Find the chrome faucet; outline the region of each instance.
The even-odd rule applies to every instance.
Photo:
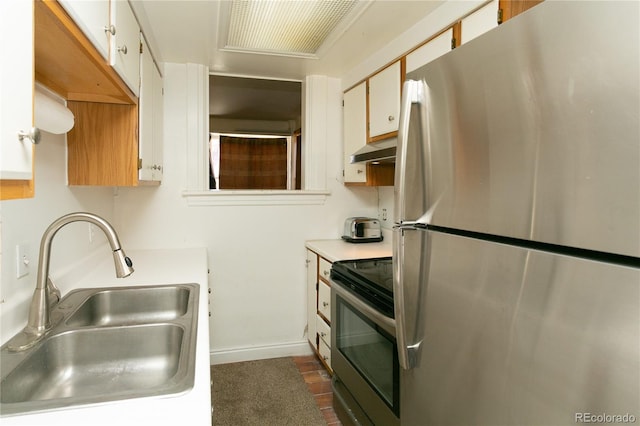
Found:
[[[19,351],[27,349],[39,341],[52,326],[51,315],[51,309],[59,302],[61,294],[59,290],[48,277],[49,273],[51,246],[53,238],[62,227],[72,222],[83,221],[94,224],[104,232],[110,245],[113,255],[117,278],[123,278],[131,275],[134,271],[131,259],[124,254],[117,235],[113,227],[104,219],[94,214],[83,212],[78,212],[65,215],[54,221],[44,232],[40,245],[38,271],[36,285],[30,306],[27,325],[8,349],[14,351]]]

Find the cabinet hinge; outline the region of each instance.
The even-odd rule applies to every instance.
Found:
[[[141,170],[142,168],[142,160],[140,157],[138,160],[138,170]]]
[[[138,53],[142,54],[144,53],[143,50],[143,44],[144,43],[140,42],[140,52]]]
[[[497,24],[499,25],[503,23],[503,9],[498,9],[497,14]]]
[[[455,37],[452,37],[451,42],[451,50],[454,50],[456,47],[456,43],[457,41]]]

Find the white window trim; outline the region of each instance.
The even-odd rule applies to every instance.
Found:
[[[326,188],[326,125],[325,121],[328,96],[329,78],[325,76],[307,76],[303,84],[303,136],[304,140],[303,157],[304,168],[302,181],[304,190],[208,190],[209,179],[208,118],[209,113],[208,96],[209,72],[207,66],[196,64],[187,64],[187,130],[186,151],[188,163],[186,181],[186,189],[182,193],[189,206],[232,206],[261,205],[323,205],[330,193]],[[308,101],[313,98],[313,103]]]
[[[325,203],[326,198],[331,192],[322,190],[212,190],[208,191],[184,191],[182,196],[186,197],[188,206],[234,206],[277,205],[320,205]]]

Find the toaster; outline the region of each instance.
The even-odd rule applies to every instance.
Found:
[[[345,220],[342,239],[348,242],[353,243],[375,242],[379,242],[383,240],[381,232],[379,220],[371,218],[361,217],[350,217]]]

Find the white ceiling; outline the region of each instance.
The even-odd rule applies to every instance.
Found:
[[[212,73],[267,77],[281,79],[302,80],[305,75],[318,74],[340,77],[399,35],[441,4],[443,1],[427,0],[373,0],[347,29],[341,28],[338,34],[332,34],[330,45],[321,47],[318,59],[300,58],[241,52],[221,51],[223,34],[218,29],[224,27],[220,19],[228,2],[217,0],[131,0],[146,35],[154,49],[154,55],[159,62],[196,63],[208,65]]]

